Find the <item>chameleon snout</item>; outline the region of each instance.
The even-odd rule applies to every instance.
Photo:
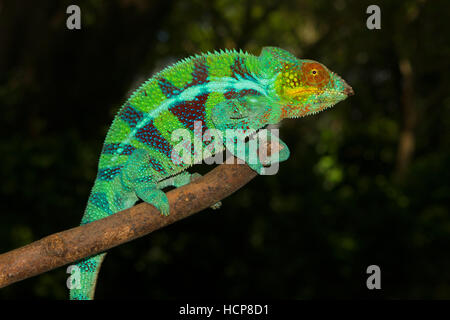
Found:
[[[346,83],[345,82],[344,94],[346,94],[348,96],[352,96],[354,95],[354,91],[352,87]]]

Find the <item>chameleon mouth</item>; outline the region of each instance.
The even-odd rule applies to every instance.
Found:
[[[344,90],[343,88],[342,93],[346,95],[347,97],[349,96],[353,96],[355,94],[353,88],[343,79],[340,76],[336,75],[341,82],[342,82],[344,86]]]
[[[319,97],[318,102],[337,104],[336,103],[346,99],[347,97],[352,96],[354,95],[354,91],[352,87],[349,85],[343,80],[344,84],[344,89],[339,90],[332,88],[334,89],[325,90],[324,94],[321,95],[322,100],[321,102]]]
[[[352,87],[346,83],[345,84],[345,88],[343,92],[344,94],[348,96],[352,96],[354,95],[354,91]]]
[[[323,90],[322,90],[315,88],[288,88],[290,89],[285,89],[285,92],[288,96],[298,98],[296,99],[307,97],[313,95],[317,95],[323,93]]]
[[[344,90],[344,94],[346,94],[348,96],[352,96],[354,95],[354,91],[352,87],[350,86],[346,87]]]

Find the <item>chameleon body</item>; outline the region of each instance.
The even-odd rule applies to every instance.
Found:
[[[140,86],[123,105],[114,120],[107,134],[100,157],[97,176],[81,223],[85,224],[105,217],[132,206],[140,199],[153,205],[164,215],[170,214],[167,197],[161,189],[170,185],[177,187],[189,183],[192,176],[185,170],[192,164],[173,161],[174,142],[170,136],[178,129],[185,129],[194,136],[194,121],[202,123],[202,130],[209,129],[225,130],[229,129],[258,130],[270,124],[275,124],[286,118],[294,118],[312,114],[332,106],[353,93],[352,88],[341,78],[316,61],[298,59],[287,51],[273,47],[264,47],[259,57],[240,51],[228,50],[198,55],[182,60],[158,73]],[[105,253],[101,253],[78,262],[81,288],[71,289],[70,298],[76,300],[93,298],[97,276]],[[283,142],[278,161],[285,161],[289,156],[289,150]],[[263,170],[263,165],[259,161],[248,165],[259,173]],[[223,151],[223,142],[220,145],[214,152]],[[250,156],[246,153],[240,156],[245,161]],[[231,153],[237,155],[235,148],[229,148]]]

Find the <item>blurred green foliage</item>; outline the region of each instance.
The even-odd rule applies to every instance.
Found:
[[[97,160],[106,131],[119,107],[139,84],[166,65],[193,54],[221,48],[240,48],[258,55],[263,46],[274,45],[291,51],[300,57],[319,60],[352,84],[356,95],[328,111],[315,116],[284,122],[280,131],[291,150],[291,158],[281,165],[278,175],[258,177],[224,202],[218,213],[208,210],[148,236],[111,250],[103,266],[97,290],[97,298],[136,298],[166,299],[196,297],[237,298],[241,297],[292,298],[450,298],[450,148],[450,85],[449,2],[424,0],[380,1],[321,0],[289,1],[250,0],[242,1],[221,0],[201,1],[87,0],[78,2],[82,15],[82,30],[66,29],[66,8],[72,1],[11,1],[0,1],[0,212],[0,252],[8,251],[55,232],[78,225],[96,172]],[[65,267],[0,289],[0,298],[67,298]],[[366,267],[372,264],[380,265],[382,273],[382,290],[375,292],[366,289]],[[382,15],[382,30],[368,30],[366,9],[369,4],[379,4]]]

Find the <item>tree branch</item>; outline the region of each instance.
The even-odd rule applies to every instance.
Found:
[[[0,255],[0,288],[11,284],[101,252],[143,236],[207,208],[230,195],[254,178],[257,174],[245,164],[237,164],[236,157],[233,164],[223,164],[215,168],[204,176],[182,187],[173,190],[167,193],[171,211],[169,217],[162,216],[156,208],[149,204],[143,203],[100,220],[51,235],[27,245]],[[272,143],[268,153],[278,147]]]

